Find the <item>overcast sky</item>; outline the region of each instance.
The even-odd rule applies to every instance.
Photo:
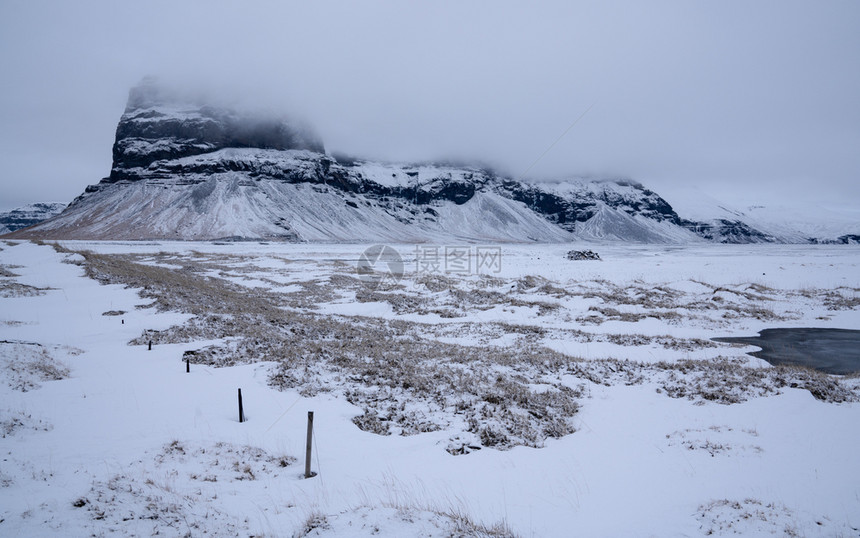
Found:
[[[812,199],[855,205],[860,198],[860,1],[695,1],[411,2],[305,1],[300,3],[235,1],[157,2],[55,2],[1,0],[0,9],[0,210],[35,201],[69,201],[109,173],[114,132],[131,86],[148,74],[183,83],[224,89],[251,102],[299,114],[316,128],[328,150],[391,160],[467,159],[489,163],[515,176],[556,179],[576,175],[633,177],[669,198],[688,189],[699,189],[737,205]]]

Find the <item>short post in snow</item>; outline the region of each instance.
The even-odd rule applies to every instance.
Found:
[[[238,390],[238,398],[239,418],[239,422],[242,423],[245,421],[244,413],[243,409],[243,405],[241,389],[240,387]]]
[[[121,324],[124,324],[124,319],[121,319]]]
[[[308,412],[307,434],[306,451],[305,474],[306,479],[317,475],[311,471],[312,436],[313,434],[313,411]]]
[[[186,373],[190,373],[190,359],[188,358],[185,359],[186,363]]]
[[[151,351],[152,349],[152,343],[151,339],[148,343],[148,351]]]

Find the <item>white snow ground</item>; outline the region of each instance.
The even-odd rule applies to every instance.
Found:
[[[443,449],[451,433],[444,430],[409,436],[381,436],[359,430],[351,419],[362,411],[331,392],[303,398],[296,390],[277,391],[267,385],[269,362],[214,369],[194,364],[189,375],[180,359],[184,350],[201,348],[201,343],[129,346],[144,330],[161,329],[184,322],[188,315],[155,312],[133,289],[99,285],[49,246],[9,242],[0,244],[0,272],[6,293],[0,294],[0,395],[0,536],[201,535],[448,536],[481,535],[469,521],[485,525],[486,536],[502,521],[518,536],[657,536],[744,535],[860,536],[860,403],[822,403],[805,390],[793,389],[731,405],[666,397],[650,383],[606,386],[591,383],[575,417],[576,433],[547,441],[543,448],[486,449],[455,457]],[[500,307],[465,314],[472,321],[504,320],[550,327],[563,323],[596,333],[671,335],[686,338],[752,333],[768,326],[827,326],[860,329],[858,308],[832,310],[794,291],[827,290],[854,300],[860,290],[860,251],[850,247],[747,246],[743,247],[601,247],[602,262],[568,262],[562,258],[569,245],[504,246],[500,278],[513,279],[536,275],[572,289],[581,286],[668,285],[689,295],[725,295],[727,301],[754,283],[768,287],[778,319],[729,318],[722,320],[698,314],[678,318],[606,319],[588,326],[575,320],[601,301],[578,296],[560,300],[562,314],[541,317],[533,307]],[[324,245],[173,243],[67,243],[66,247],[110,253],[136,252],[251,256],[258,270],[245,279],[226,270],[225,276],[250,285],[273,285],[258,279],[290,260],[305,279],[326,279],[331,259],[354,264],[364,245]],[[709,358],[710,349],[674,351],[653,346],[575,343],[562,337],[553,344],[571,355],[643,360]],[[320,309],[446,323],[437,315],[395,314],[386,302],[353,303],[348,295]],[[315,410],[314,479],[302,480],[306,411]],[[236,416],[236,388],[242,388],[248,422],[240,424]],[[740,355],[745,349],[722,349]]]

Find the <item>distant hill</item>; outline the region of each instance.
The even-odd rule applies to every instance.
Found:
[[[13,231],[32,226],[57,215],[68,205],[64,203],[35,203],[16,208],[5,212],[0,212],[0,234],[4,234]]]

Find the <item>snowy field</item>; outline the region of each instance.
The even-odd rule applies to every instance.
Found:
[[[571,245],[468,245],[458,248],[394,245],[403,260],[403,277],[368,281],[356,268],[367,245],[69,242],[56,247],[18,241],[0,244],[0,536],[151,536],[692,536],[717,535],[860,536],[860,378],[830,376],[799,368],[776,368],[745,354],[756,348],[712,342],[711,337],[750,335],[771,327],[860,328],[860,249],[842,246],[583,246],[598,251],[602,261],[571,261],[564,258]],[[313,478],[303,479],[307,411],[315,411]],[[237,389],[241,387],[247,422],[238,422]]]

